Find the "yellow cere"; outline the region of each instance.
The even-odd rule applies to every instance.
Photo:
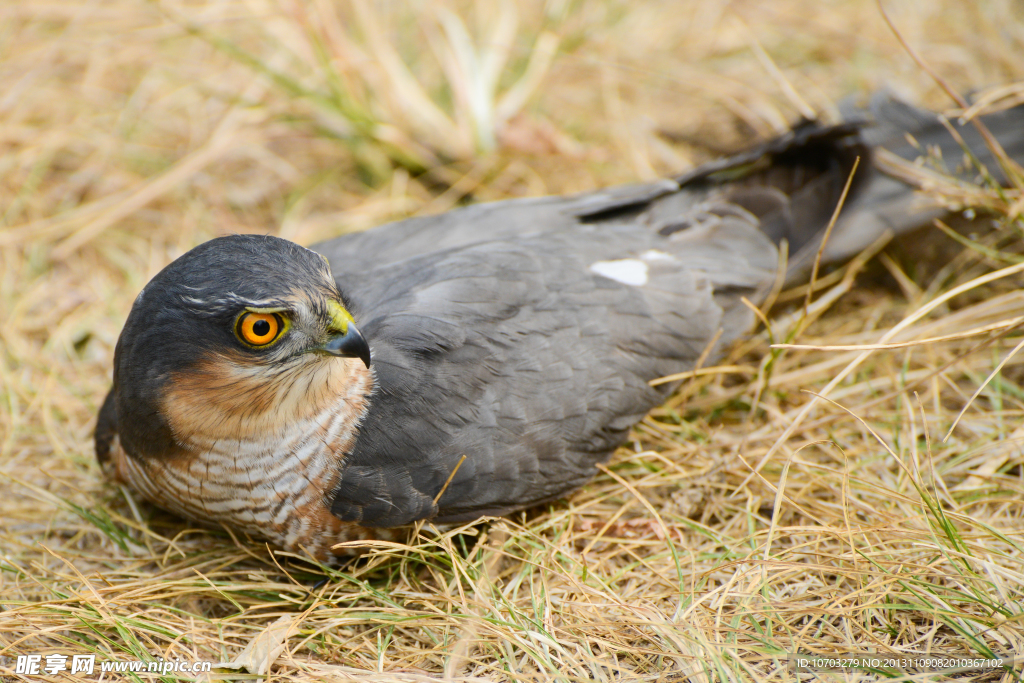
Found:
[[[343,333],[347,333],[349,323],[355,322],[352,316],[340,303],[330,299],[327,303],[327,307],[332,319],[332,327]]]

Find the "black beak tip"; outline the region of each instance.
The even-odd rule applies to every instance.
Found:
[[[357,358],[363,361],[368,369],[371,365],[371,357],[369,345],[354,324],[350,323],[345,334],[334,338],[323,347],[325,351],[335,356]]]

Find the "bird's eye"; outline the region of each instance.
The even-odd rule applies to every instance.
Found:
[[[236,325],[236,332],[241,340],[252,346],[266,346],[278,338],[285,326],[281,317],[276,313],[264,314],[260,313],[246,312],[240,316]]]

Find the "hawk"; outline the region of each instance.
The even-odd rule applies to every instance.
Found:
[[[651,380],[690,369],[711,344],[710,362],[755,322],[743,299],[760,302],[778,277],[780,244],[788,245],[788,280],[806,273],[857,158],[861,162],[824,257],[832,261],[854,254],[887,230],[903,232],[943,213],[872,163],[881,148],[909,160],[931,147],[956,160],[963,152],[936,116],[882,96],[858,119],[830,127],[807,121],[776,140],[673,179],[570,196],[520,199],[471,206],[440,215],[408,219],[305,248],[272,236],[234,235],[206,241],[171,263],[149,282],[134,302],[115,351],[113,386],[101,409],[95,434],[97,455],[105,470],[145,498],[187,518],[264,537],[279,546],[326,560],[340,541],[394,537],[396,529],[420,520],[448,523],[504,514],[561,498],[587,482],[649,410],[666,400],[674,385],[651,386]],[[1024,156],[1024,107],[987,117],[985,121],[1013,156]],[[968,126],[959,132],[991,172],[999,172],[978,134]]]

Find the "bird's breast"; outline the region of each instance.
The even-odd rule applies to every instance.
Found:
[[[323,400],[314,414],[287,420],[272,432],[244,433],[232,429],[233,437],[226,437],[221,429],[212,436],[199,432],[176,436],[181,447],[180,456],[162,460],[149,460],[127,457],[119,443],[112,445],[112,457],[118,477],[160,506],[197,521],[226,527],[269,539],[296,553],[307,551],[320,559],[330,559],[332,545],[340,542],[380,536],[378,532],[341,521],[330,513],[330,495],[338,482],[344,457],[353,448],[361,421],[369,405],[373,377],[368,373],[353,374],[332,400]]]

